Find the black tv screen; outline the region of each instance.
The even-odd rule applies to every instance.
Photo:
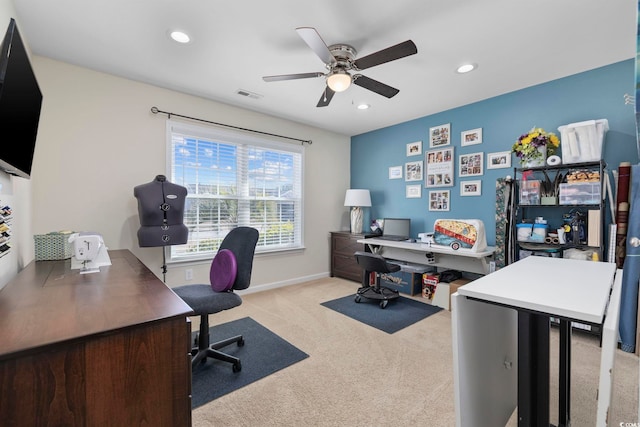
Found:
[[[12,17],[0,49],[0,128],[3,134],[3,148],[0,152],[0,168],[7,173],[25,178],[30,178],[42,102],[42,94],[39,87],[27,53],[14,19]]]

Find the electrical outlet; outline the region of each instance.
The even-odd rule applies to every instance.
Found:
[[[193,270],[190,268],[185,270],[185,280],[189,281],[193,279]]]

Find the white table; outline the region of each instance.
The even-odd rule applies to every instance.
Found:
[[[452,269],[481,274],[488,274],[490,270],[490,263],[493,259],[493,254],[496,248],[489,246],[484,251],[476,252],[469,249],[461,248],[455,251],[449,247],[418,242],[398,241],[393,241],[377,238],[367,238],[356,241],[359,243],[365,244],[371,252],[379,254],[386,258],[420,264]],[[433,262],[429,262],[428,254],[432,254]]]
[[[559,426],[570,426],[570,383],[571,321],[602,326],[608,311],[615,314],[617,326],[617,310],[619,298],[609,300],[615,278],[616,287],[622,276],[613,263],[596,262],[531,256],[519,261],[461,287],[452,297],[452,313],[456,414],[458,426],[488,426],[505,425],[517,405],[519,426],[549,426],[549,341],[550,317],[560,318],[560,333]],[[617,327],[604,328],[603,342],[609,342]]]

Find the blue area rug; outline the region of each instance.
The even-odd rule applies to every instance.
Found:
[[[242,368],[240,372],[234,373],[231,363],[210,359],[193,369],[192,378],[192,409],[196,408],[215,399],[289,366],[310,356],[278,336],[249,317],[240,319],[216,326],[210,328],[210,338],[211,342],[222,340],[237,335],[243,335],[245,344],[241,347],[234,343],[222,349],[225,353],[241,358]],[[192,343],[196,334],[192,333]]]
[[[379,301],[363,299],[359,304],[354,301],[355,294],[340,298],[322,303],[322,305],[361,322],[390,334],[394,333],[423,319],[442,310],[442,308],[408,298],[402,297],[389,301],[387,307],[383,309],[380,308]]]

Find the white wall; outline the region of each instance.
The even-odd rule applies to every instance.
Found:
[[[150,108],[155,106],[164,111],[272,133],[313,140],[313,145],[306,145],[305,178],[305,250],[281,255],[266,255],[256,257],[251,289],[292,283],[329,275],[329,231],[348,228],[347,209],[343,205],[345,190],[349,187],[350,141],[349,137],[165,89],[93,71],[35,55],[32,62],[44,97],[31,181],[32,192],[33,234],[39,234],[57,230],[94,231],[102,233],[109,249],[130,249],[153,271],[162,279],[162,248],[138,248],[136,233],[139,225],[133,187],[151,181],[157,174],[166,174],[165,115],[151,113]],[[172,286],[185,283],[184,265],[169,265],[165,283]],[[187,266],[194,269],[194,282],[208,283],[208,263]]]

